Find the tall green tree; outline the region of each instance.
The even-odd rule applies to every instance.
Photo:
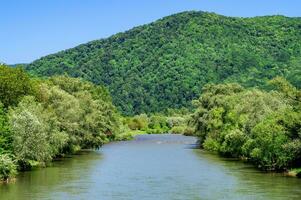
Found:
[[[0,101],[0,154],[7,153],[11,153],[12,151],[12,137],[8,121],[7,116],[4,110],[2,103]]]
[[[34,94],[35,90],[34,83],[29,77],[28,75],[23,69],[19,68],[11,68],[7,66],[1,65],[0,66],[0,100],[6,108],[9,106],[14,106],[25,96]]]

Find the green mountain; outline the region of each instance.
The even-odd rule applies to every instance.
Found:
[[[115,105],[125,114],[134,114],[144,112],[158,112],[170,108],[178,108],[190,106],[191,100],[199,96],[200,90],[206,83],[238,82],[244,86],[264,86],[266,81],[276,76],[283,76],[296,86],[301,88],[301,18],[290,18],[282,16],[269,16],[249,18],[226,17],[212,13],[191,11],[177,14],[166,17],[149,24],[137,27],[123,33],[119,33],[106,39],[95,40],[61,52],[43,57],[26,66],[26,68],[30,73],[41,76],[48,76],[65,73],[74,77],[81,77],[92,82],[105,84],[112,94]]]

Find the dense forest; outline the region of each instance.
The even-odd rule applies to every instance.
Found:
[[[125,114],[129,115],[162,111],[168,108],[175,108],[190,107],[192,99],[196,98],[204,85],[208,83],[223,83],[236,82],[245,87],[257,86],[264,87],[267,81],[276,76],[283,76],[299,89],[301,85],[301,19],[281,16],[271,16],[248,18],[226,17],[212,13],[191,11],[168,16],[152,23],[134,28],[128,31],[114,35],[106,39],[96,40],[37,60],[25,67],[31,74],[42,76],[49,76],[68,73],[71,77],[81,77],[94,83],[106,85],[112,95],[113,101],[117,108]]]

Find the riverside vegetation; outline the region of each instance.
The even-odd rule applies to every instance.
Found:
[[[15,175],[17,170],[25,170],[35,166],[45,165],[50,161],[57,157],[76,152],[81,149],[92,148],[99,148],[101,145],[118,137],[120,132],[120,118],[111,102],[111,97],[104,87],[95,85],[81,80],[64,76],[58,76],[43,80],[39,79],[31,78],[21,68],[10,68],[6,66],[0,66],[0,106],[0,180],[7,180]]]
[[[202,94],[199,99],[195,101],[197,109],[192,115],[188,125],[194,127],[194,134],[199,138],[201,146],[207,150],[216,151],[225,156],[240,158],[246,159],[262,169],[267,170],[286,171],[292,168],[301,166],[301,91],[297,89],[284,79],[279,77],[269,81],[270,89],[266,91],[253,88],[248,90],[237,84],[206,85],[203,90]],[[298,175],[299,170],[293,170]]]
[[[136,134],[151,133],[175,133],[198,136],[202,148],[219,153],[224,156],[240,158],[253,163],[262,170],[291,171],[296,175],[300,174],[301,160],[301,66],[301,18],[289,18],[282,16],[275,16],[248,18],[225,17],[211,13],[199,12],[185,12],[160,19],[153,23],[135,28],[124,33],[117,34],[107,39],[98,40],[42,58],[30,64],[21,65],[29,74],[19,67],[10,68],[1,64],[0,69],[0,179],[6,181],[15,175],[18,170],[26,170],[36,166],[45,166],[53,159],[87,148],[98,148],[108,141],[130,139]]]
[[[72,78],[65,76],[56,76],[46,79],[41,79],[30,77],[22,68],[11,68],[4,65],[0,65],[0,167],[0,181],[7,181],[15,176],[18,170],[28,170],[33,167],[44,166],[55,158],[74,153],[82,149],[97,149],[107,142],[115,140],[120,140],[131,139],[134,135],[142,133],[165,133],[169,131],[173,131],[172,127],[176,127],[184,124],[184,118],[179,116],[177,117],[167,117],[159,114],[148,117],[144,114],[132,117],[121,117],[113,105],[109,94],[105,88],[76,78]]]

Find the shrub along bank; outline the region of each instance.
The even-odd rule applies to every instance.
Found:
[[[131,131],[132,132],[137,132],[149,134],[162,134],[166,133],[179,134],[185,134],[190,135],[191,133],[190,128],[187,127],[187,121],[189,117],[190,112],[186,109],[169,109],[166,113],[162,113],[150,114],[149,115],[145,114],[136,115],[132,117],[128,117],[124,118],[123,122]]]

